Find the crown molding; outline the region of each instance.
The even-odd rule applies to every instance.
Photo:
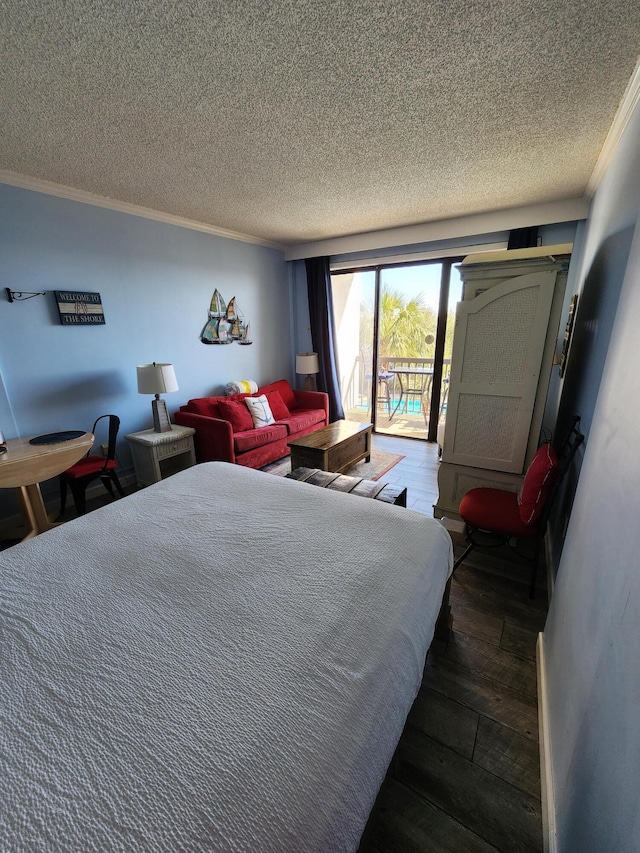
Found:
[[[482,234],[492,234],[513,229],[587,219],[590,202],[585,196],[579,198],[506,209],[373,232],[369,232],[292,246],[285,250],[285,260],[296,260],[310,257],[333,256],[344,254],[434,242]]]
[[[640,61],[639,61],[629,82],[603,145],[592,173],[587,184],[586,191],[587,197],[592,198],[609,166],[616,150],[634,112],[640,102]]]
[[[383,230],[339,237],[292,246],[222,228],[48,181],[0,169],[0,182],[25,189],[156,221],[285,252],[285,261],[320,256],[329,256],[399,246],[406,246],[513,229],[523,227],[584,219],[588,216],[590,197],[538,204]]]
[[[240,233],[126,202],[102,196],[86,191],[0,169],[0,182],[25,189],[46,194],[127,214],[157,221],[226,238],[284,251],[286,247],[284,244],[250,235]]]

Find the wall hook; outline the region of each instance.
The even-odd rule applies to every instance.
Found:
[[[44,292],[29,292],[13,291],[7,287],[5,289],[7,294],[8,300],[11,303],[15,301],[24,301],[33,297],[47,294]]]

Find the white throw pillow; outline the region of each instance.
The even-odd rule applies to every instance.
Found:
[[[268,402],[266,395],[262,395],[258,397],[246,397],[245,402],[247,406],[253,422],[254,428],[263,427],[272,424],[276,422]]]

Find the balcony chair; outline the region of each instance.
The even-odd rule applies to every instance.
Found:
[[[77,514],[82,516],[86,511],[86,501],[85,494],[87,486],[94,480],[99,478],[108,492],[112,500],[115,500],[113,486],[114,484],[120,496],[124,498],[124,493],[115,470],[117,463],[115,459],[116,441],[120,423],[119,417],[115,415],[103,415],[96,419],[91,432],[96,436],[96,427],[101,420],[108,419],[108,443],[106,456],[88,454],[64,472],[59,476],[60,494],[60,516],[64,515],[66,505],[67,485],[71,491]]]
[[[394,381],[394,374],[383,369],[379,369],[377,383],[377,388],[376,399],[378,407],[386,407],[389,415],[391,411],[392,399],[392,388],[389,383]],[[371,391],[367,395],[367,414],[371,409]],[[368,373],[364,375],[368,387],[372,380],[372,374]]]
[[[520,556],[531,560],[532,566],[529,597],[534,598],[539,556],[551,509],[563,479],[567,472],[578,448],[584,442],[584,435],[577,429],[580,417],[574,417],[568,436],[557,453],[549,442],[540,446],[527,470],[519,493],[492,488],[475,488],[466,493],[459,506],[459,515],[466,525],[467,548],[454,564],[453,572],[476,547],[497,547],[518,539],[533,540],[533,554],[530,558],[518,552]]]
[[[400,408],[406,414],[415,414],[422,413],[426,426],[428,426],[429,411],[433,377],[433,372],[416,373],[412,370],[421,368],[406,367],[408,368],[397,367],[393,372],[397,376],[400,388],[400,396],[392,413],[390,413],[389,421],[391,421]]]
[[[378,380],[377,399],[378,405],[386,406],[388,414],[391,414],[392,397],[390,385],[390,381],[394,381],[394,374],[383,369],[378,372]]]

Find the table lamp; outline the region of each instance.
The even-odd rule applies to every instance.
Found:
[[[305,374],[304,390],[312,391],[315,390],[315,376],[319,371],[319,363],[317,353],[302,353],[296,355],[296,374]]]
[[[137,372],[138,394],[154,394],[155,398],[152,402],[152,407],[154,428],[155,432],[164,432],[172,429],[165,401],[160,398],[160,394],[178,391],[178,386],[173,365],[164,363],[155,363],[137,366]]]

